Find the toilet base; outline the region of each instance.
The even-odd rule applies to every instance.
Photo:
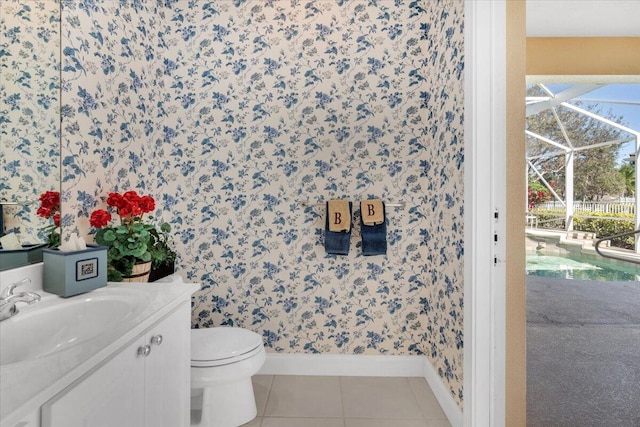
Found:
[[[254,419],[257,414],[255,399],[251,377],[216,385],[212,388],[192,389],[191,408],[192,416],[191,427],[237,427]]]

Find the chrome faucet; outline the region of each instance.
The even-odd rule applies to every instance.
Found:
[[[19,312],[18,308],[16,307],[16,303],[21,302],[28,304],[32,304],[41,300],[41,296],[39,294],[29,291],[14,293],[16,287],[31,283],[31,279],[27,278],[6,286],[7,287],[0,292],[0,321],[4,320],[13,316]]]

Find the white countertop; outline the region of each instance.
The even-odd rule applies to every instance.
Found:
[[[189,300],[191,294],[200,288],[198,284],[170,283],[109,283],[107,287],[98,289],[88,293],[65,299],[45,292],[39,291],[42,296],[41,302],[59,298],[62,304],[67,300],[106,293],[113,289],[126,288],[143,292],[145,296],[146,304],[141,310],[135,313],[125,321],[119,323],[117,327],[88,341],[59,352],[28,360],[0,366],[0,427],[12,427],[24,417],[28,415],[80,377],[111,356],[168,314],[181,304]],[[27,307],[20,307],[21,311],[36,309],[39,302]],[[16,320],[21,315],[17,313]]]

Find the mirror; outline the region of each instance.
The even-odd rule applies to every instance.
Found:
[[[0,177],[0,199],[3,228],[0,234],[14,232],[23,245],[41,243],[47,241],[41,229],[54,221],[37,215],[40,195],[47,191],[60,191],[60,4],[58,0],[25,1],[13,0],[1,0],[0,5],[0,140],[2,173]]]

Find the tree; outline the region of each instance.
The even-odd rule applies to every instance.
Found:
[[[617,152],[613,152],[609,147],[600,147],[576,153],[574,189],[575,198],[581,200],[599,200],[606,195],[622,195],[625,190],[624,182],[616,166]]]
[[[555,107],[559,122],[551,110],[546,110],[534,115],[527,117],[527,130],[565,146],[570,144],[575,148],[617,140],[625,135],[622,131],[599,121],[562,106]],[[621,195],[624,191],[624,182],[616,166],[620,143],[596,148],[574,151],[574,199],[595,200],[605,195]],[[548,182],[564,183],[566,171],[566,156],[564,151],[558,147],[527,135],[527,156]],[[622,118],[609,111],[604,114],[596,104],[575,103],[580,107],[618,123],[622,123]],[[538,86],[530,86],[527,91],[527,96],[545,96],[546,94]],[[566,190],[562,184],[555,190],[563,197]],[[531,177],[536,177],[532,171]]]
[[[635,166],[632,164],[625,164],[620,167],[619,172],[622,177],[624,184],[625,189],[624,194],[627,197],[633,197],[635,194]]]

